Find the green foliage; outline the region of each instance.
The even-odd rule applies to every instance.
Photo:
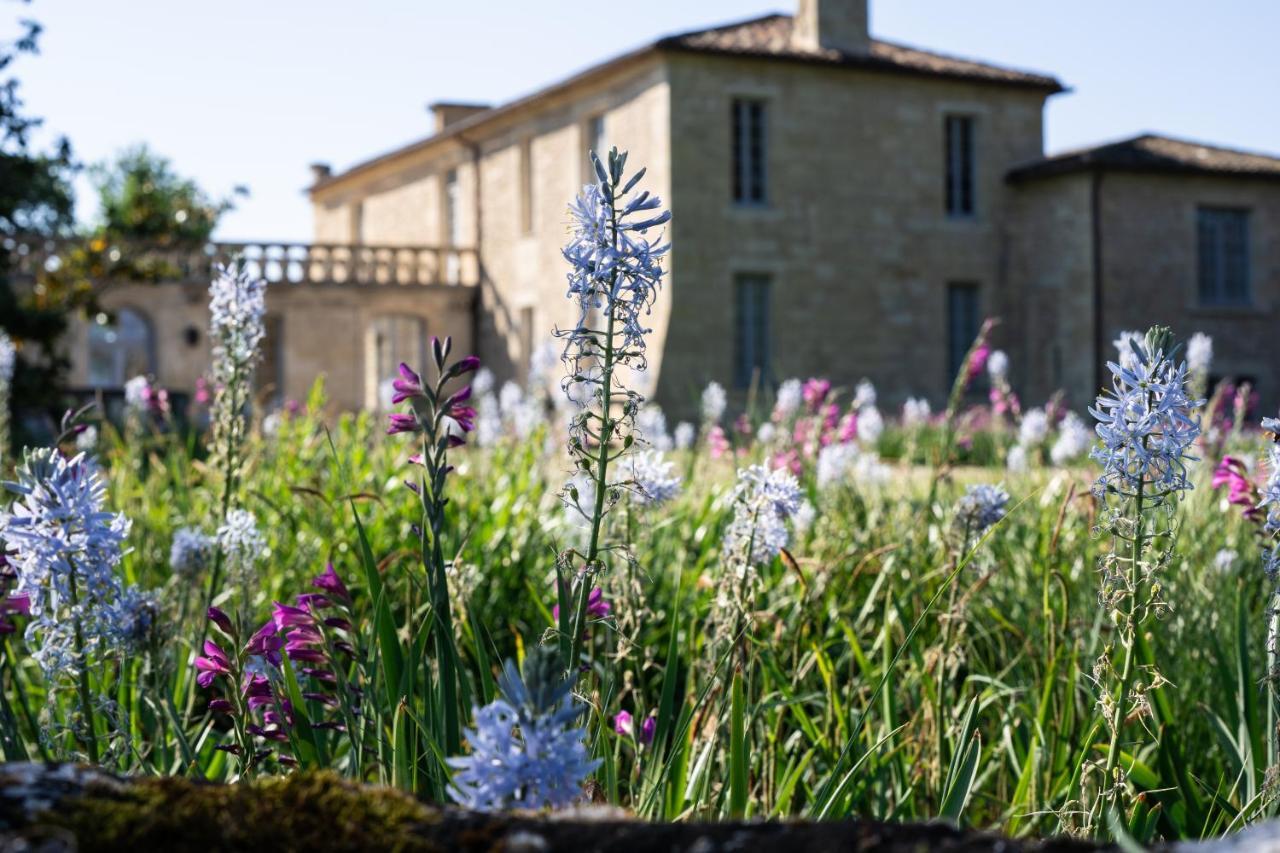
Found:
[[[99,220],[95,234],[108,241],[132,241],[153,249],[198,248],[208,241],[221,216],[233,209],[232,199],[213,199],[191,179],[178,175],[168,159],[153,152],[145,145],[137,145],[123,151],[112,161],[95,167],[94,172],[99,198]],[[236,194],[246,193],[241,187]]]

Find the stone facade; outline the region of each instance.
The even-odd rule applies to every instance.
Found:
[[[1230,176],[1165,174],[1101,170],[1057,176],[1019,186],[1009,228],[1011,248],[1007,290],[1018,299],[1006,335],[1025,366],[1018,377],[1028,399],[1038,400],[1061,388],[1075,406],[1091,399],[1104,378],[1101,361],[1115,357],[1112,343],[1122,330],[1142,330],[1154,323],[1169,325],[1183,338],[1201,331],[1214,338],[1214,378],[1248,378],[1260,394],[1262,411],[1273,411],[1280,402],[1275,379],[1280,362],[1280,343],[1273,332],[1280,298],[1280,182]],[[1248,211],[1249,299],[1239,306],[1206,306],[1199,295],[1197,215],[1204,207]],[[1095,357],[1096,342],[1100,342],[1103,358]],[[1101,292],[1101,309],[1095,307],[1095,294]]]
[[[591,177],[586,151],[616,145],[649,170],[644,186],[663,197],[673,212],[666,287],[651,318],[650,369],[639,386],[677,416],[691,412],[700,388],[715,379],[742,399],[749,393],[735,364],[741,277],[767,278],[767,358],[756,378],[766,386],[789,376],[823,375],[844,386],[869,377],[890,408],[910,394],[941,404],[949,388],[959,336],[950,294],[959,287],[975,301],[968,314],[1001,318],[995,341],[1010,353],[1014,386],[1033,404],[1061,388],[1077,408],[1093,397],[1117,332],[1166,321],[1183,337],[1200,330],[1215,336],[1218,372],[1255,378],[1269,407],[1277,401],[1272,382],[1280,349],[1266,334],[1280,293],[1280,160],[1152,137],[1046,159],[1043,153],[1043,105],[1061,86],[1054,79],[881,42],[868,34],[866,0],[800,0],[797,19],[778,15],[660,40],[508,105],[436,104],[433,135],[335,175],[318,163],[312,192],[315,244],[462,248],[475,253],[472,267],[442,259],[429,284],[403,289],[329,283],[271,289],[270,309],[282,318],[282,394],[295,398],[322,372],[337,406],[354,407],[376,402],[377,371],[370,343],[377,317],[417,317],[424,334],[453,334],[462,349],[475,350],[501,379],[521,377],[534,351],[574,317],[565,293],[566,204]],[[1197,209],[1203,205],[1250,210],[1251,301],[1246,307],[1207,309],[1197,303]],[[127,288],[108,293],[108,308],[134,299],[156,316],[158,379],[187,388],[204,363],[203,344],[174,343],[188,325],[204,332],[203,289],[144,296]],[[734,104],[743,100],[762,105],[766,202],[734,203]],[[947,211],[949,117],[962,117],[971,128],[972,214],[954,215]]]

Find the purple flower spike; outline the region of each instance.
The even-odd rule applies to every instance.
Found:
[[[656,717],[650,716],[645,719],[640,729],[639,740],[641,744],[647,745],[653,742],[656,731]]]
[[[218,675],[231,675],[230,662],[225,653],[212,641],[206,640],[204,646],[205,654],[196,658],[195,667],[198,673],[197,678],[198,685],[203,688],[210,687]]]
[[[309,611],[299,607],[274,602],[272,619],[277,630],[283,630],[288,627],[299,627],[308,628],[315,625],[315,619]]]
[[[227,614],[219,608],[211,606],[208,610],[207,615],[210,621],[214,623],[223,633],[234,638],[235,633],[234,628]]]
[[[392,404],[398,404],[413,397],[419,397],[424,395],[421,377],[406,364],[402,362],[399,366],[400,378],[393,380],[393,388],[396,393],[392,396]]]
[[[347,602],[351,600],[350,594],[341,577],[336,572],[333,565],[330,561],[322,574],[313,579],[312,586],[321,589],[342,601]]]
[[[416,416],[412,414],[400,413],[393,413],[389,415],[389,425],[387,431],[387,435],[392,435],[407,432],[415,432],[419,431],[419,424]]]

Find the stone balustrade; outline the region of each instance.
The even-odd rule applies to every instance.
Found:
[[[104,278],[126,277],[141,270],[155,279],[178,281],[208,281],[216,264],[239,260],[253,274],[274,285],[351,285],[374,286],[476,285],[479,280],[479,263],[475,249],[454,247],[361,245],[284,242],[213,242],[198,250],[168,248],[144,245],[97,246],[84,242],[10,239],[4,241],[15,276],[32,279],[41,271],[56,271],[69,251],[90,246],[101,259],[93,268],[102,270]]]

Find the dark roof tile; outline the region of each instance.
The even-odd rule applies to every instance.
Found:
[[[775,14],[734,24],[690,32],[661,39],[655,44],[659,48],[705,53],[735,55],[858,68],[888,72],[953,78],[1030,87],[1055,92],[1064,91],[1062,84],[1055,77],[996,66],[874,39],[867,54],[849,53],[830,48],[807,49],[792,43],[792,16]]]
[[[1038,159],[1016,167],[1008,173],[1008,180],[1016,182],[1082,171],[1102,170],[1136,172],[1191,173],[1273,178],[1280,178],[1280,158],[1152,134],[1145,134],[1130,139],[1066,152]]]

